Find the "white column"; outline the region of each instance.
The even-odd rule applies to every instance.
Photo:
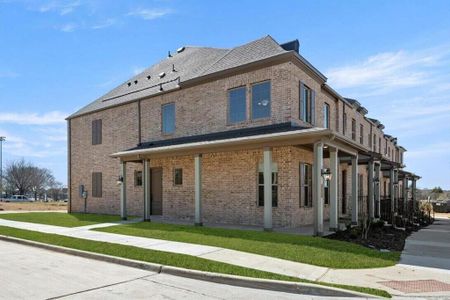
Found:
[[[408,180],[405,176],[403,179],[402,189],[403,199],[403,217],[407,216],[408,215],[407,211],[408,207],[408,203],[407,199],[408,197],[407,190]]]
[[[330,230],[337,231],[338,229],[338,149],[330,149],[330,169],[331,173],[330,190]]]
[[[358,155],[357,155],[352,158],[351,162],[352,170],[352,224],[357,226],[358,222]]]
[[[264,230],[268,231],[272,230],[272,149],[268,147],[264,148],[263,159],[263,165],[264,187]]]
[[[150,215],[151,195],[150,172],[150,161],[146,159],[144,160],[143,161],[143,168],[142,177],[144,192],[144,221],[150,221]]]
[[[195,225],[200,226],[202,226],[202,189],[201,191],[202,185],[202,172],[201,168],[202,160],[202,156],[201,154],[197,154],[194,159],[195,171],[194,180],[195,178]]]
[[[323,166],[323,142],[318,142],[314,144],[314,155],[313,178],[313,198],[314,220],[314,235],[323,235],[323,191],[322,174],[321,174]]]
[[[368,213],[369,217],[370,220],[374,219],[375,215],[375,205],[374,200],[375,202],[374,195],[374,162],[375,161],[371,160],[368,163],[368,201],[369,209]]]
[[[374,194],[375,200],[377,204],[377,216],[375,217],[380,218],[381,216],[381,204],[380,199],[381,187],[381,183],[380,170],[381,166],[378,162],[375,166],[375,174],[376,182]]]
[[[395,205],[395,194],[394,183],[395,177],[394,172],[394,168],[391,168],[390,171],[390,184],[389,188],[390,192],[391,210],[392,225],[393,224],[395,223],[394,217]]]
[[[418,206],[416,202],[416,179],[414,176],[412,180],[411,193],[412,197],[413,205],[415,211],[417,210]]]
[[[128,219],[127,218],[126,197],[126,162],[122,161],[120,163],[120,175],[122,178],[122,180],[120,188],[120,204],[121,218],[124,220]]]

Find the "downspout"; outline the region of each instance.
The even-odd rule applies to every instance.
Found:
[[[68,175],[67,179],[68,187],[68,213],[72,213],[72,204],[71,200],[72,200],[71,194],[72,194],[71,174],[71,147],[71,119],[67,119],[67,142],[68,156],[67,160],[68,166]]]

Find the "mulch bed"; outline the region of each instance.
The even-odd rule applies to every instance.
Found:
[[[412,231],[410,229],[402,230],[395,229],[389,226],[375,226],[370,229],[369,234],[367,240],[362,239],[362,235],[360,229],[356,227],[349,229],[345,231],[340,231],[326,237],[335,240],[340,240],[354,243],[362,245],[370,248],[379,249],[386,249],[392,251],[402,251],[404,247],[405,243],[405,239],[410,235]]]

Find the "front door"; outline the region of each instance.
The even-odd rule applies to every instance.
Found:
[[[150,169],[151,175],[151,214],[154,215],[162,215],[162,168],[152,168]]]
[[[342,214],[346,214],[347,212],[347,172],[346,170],[342,170],[342,191],[342,206],[341,208]]]

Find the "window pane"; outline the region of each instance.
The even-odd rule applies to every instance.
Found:
[[[228,121],[231,123],[235,123],[240,122],[246,120],[246,87],[241,87],[243,88],[239,88],[228,91],[229,111]]]
[[[170,103],[162,106],[162,129],[163,133],[173,133],[175,130],[175,105],[174,103]]]
[[[142,171],[135,171],[135,186],[142,186]]]
[[[252,119],[265,118],[270,117],[271,107],[271,92],[270,81],[262,83],[253,85],[252,88]]]
[[[182,174],[183,176],[182,169],[180,168],[176,169],[174,169],[174,184],[177,185],[182,185],[183,181]]]

